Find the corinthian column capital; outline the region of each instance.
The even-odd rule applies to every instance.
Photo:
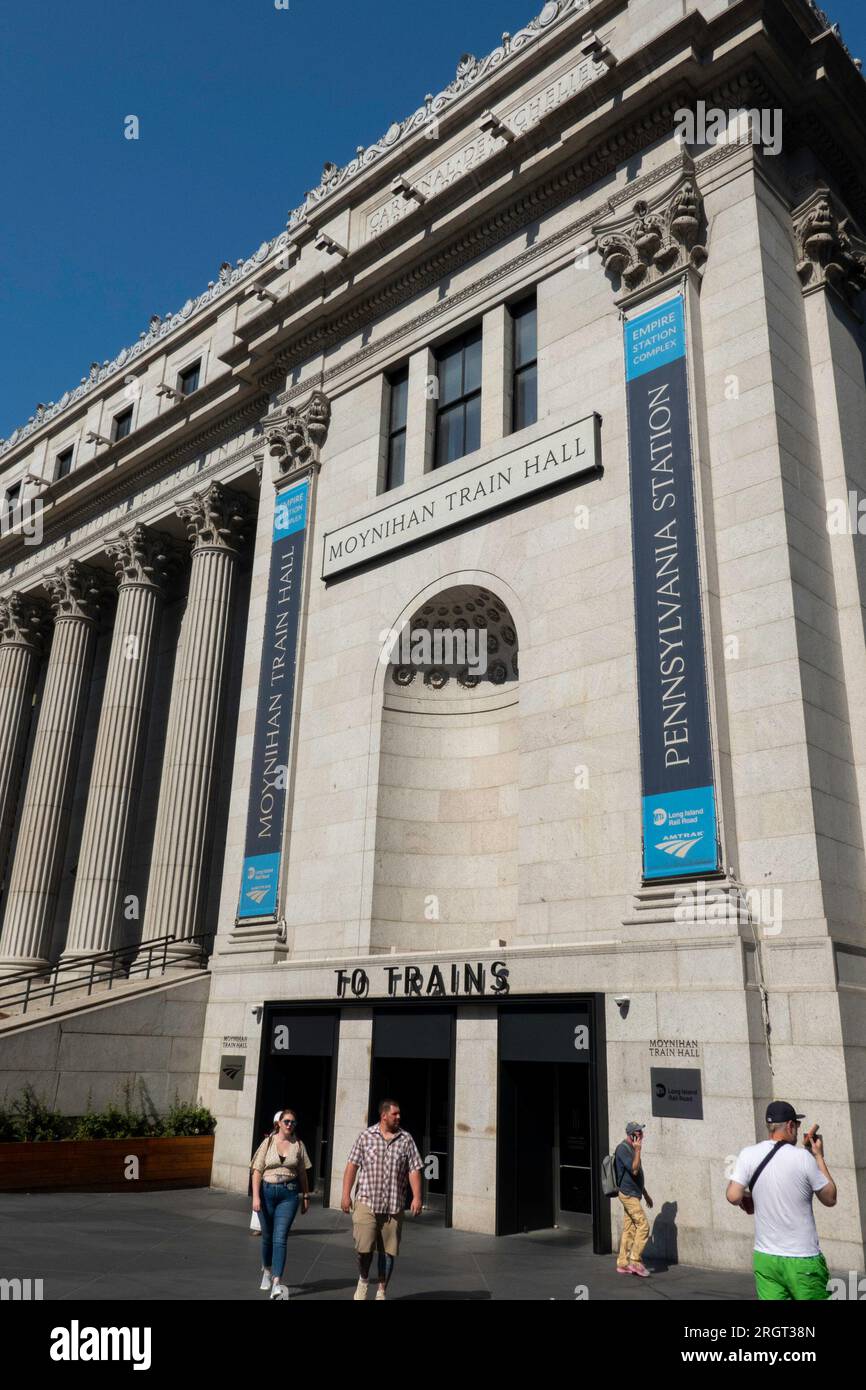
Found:
[[[249,498],[215,481],[203,493],[195,492],[188,501],[176,506],[177,515],[186,520],[189,536],[194,552],[207,548],[235,552],[240,549],[249,534],[253,510]]]
[[[331,418],[331,405],[328,397],[321,390],[315,390],[305,405],[299,409],[289,406],[264,421],[263,428],[267,453],[271,460],[274,484],[281,485],[289,475],[311,467],[318,469],[321,461],[321,451],[327,440]]]
[[[826,186],[821,185],[791,214],[799,253],[797,271],[805,294],[830,286],[841,294],[849,302],[866,287],[866,241],[857,235],[851,220],[839,206]]]
[[[31,595],[15,591],[0,599],[0,645],[6,646],[11,645],[26,646],[36,651],[40,650],[45,635],[48,617],[48,606],[44,601]]]
[[[170,537],[139,524],[129,532],[121,530],[106,546],[107,553],[113,558],[119,589],[133,585],[145,585],[163,591],[177,574],[182,566],[182,557]]]
[[[687,172],[674,187],[648,201],[642,200],[635,203],[629,213],[605,220],[593,227],[593,233],[598,239],[598,249],[605,270],[627,294],[659,284],[690,269],[699,274],[709,255],[705,243],[705,221],[702,197],[693,178]]]
[[[104,573],[78,561],[70,561],[47,576],[45,582],[55,620],[65,617],[72,617],[95,622],[99,618],[101,610],[111,595],[110,579]]]

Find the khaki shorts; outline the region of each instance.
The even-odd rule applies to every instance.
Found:
[[[370,1207],[363,1203],[355,1202],[353,1210],[353,1231],[355,1251],[360,1254],[368,1254],[374,1251],[396,1257],[399,1253],[403,1219],[403,1211],[396,1215],[374,1213]]]

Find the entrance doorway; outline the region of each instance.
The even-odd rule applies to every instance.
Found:
[[[557,1063],[505,1062],[500,1072],[500,1218],[503,1234],[568,1226],[591,1234],[592,1192],[589,1068]]]
[[[597,1049],[603,1044],[596,1027],[597,1012],[591,1000],[502,1004],[499,1016],[499,1097],[497,1186],[497,1233],[504,1235],[564,1227],[583,1234],[599,1253],[605,1246],[605,1205],[600,1198],[600,1176]]]
[[[260,1138],[269,1130],[269,1123],[280,1106],[292,1107],[297,1117],[296,1135],[304,1142],[313,1166],[309,1174],[310,1189],[320,1194],[324,1193],[323,1177],[329,1169],[330,1128],[327,1123],[331,1082],[331,1057],[305,1057],[301,1062],[282,1058],[274,1060],[268,1070],[263,1095],[263,1121]]]
[[[422,1189],[425,1209],[450,1224],[450,1208],[452,1141],[452,1053],[453,1013],[444,1010],[412,1011],[388,1010],[374,1016],[373,1046],[369,1114],[371,1124],[378,1122],[378,1102],[387,1098],[398,1101],[401,1108],[401,1126],[412,1135],[424,1162]],[[407,1204],[412,1199],[407,1191]]]
[[[309,1175],[310,1186],[326,1205],[331,1172],[337,1025],[338,1016],[332,1012],[288,1014],[284,1006],[267,1007],[263,1028],[262,1066],[256,1110],[255,1146],[270,1131],[274,1114],[281,1107],[291,1107],[297,1116],[297,1135],[305,1143],[312,1165]]]

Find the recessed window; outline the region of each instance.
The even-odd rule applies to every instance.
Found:
[[[512,307],[513,341],[512,424],[512,430],[517,431],[535,423],[538,418],[537,343],[537,304],[534,296]]]
[[[132,429],[133,412],[133,408],[131,406],[114,417],[112,428],[112,441],[116,442],[125,438],[129,435]]]
[[[434,467],[441,467],[479,449],[481,437],[481,390],[482,332],[480,326],[437,352],[439,392],[437,415]]]
[[[385,487],[386,491],[399,486],[404,482],[406,445],[409,371],[408,367],[389,377],[389,415]]]
[[[177,389],[184,395],[189,395],[199,389],[201,361],[199,361],[182,370],[178,376],[178,382]]]
[[[23,479],[6,488],[4,503],[7,516],[9,516],[17,510],[20,504]]]
[[[57,454],[56,465],[56,479],[60,479],[65,477],[71,472],[74,454],[74,446],[71,446]]]

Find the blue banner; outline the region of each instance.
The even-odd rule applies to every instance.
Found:
[[[629,429],[630,479],[635,585],[643,822],[643,873],[648,880],[717,871],[720,862],[711,744],[696,525],[683,298],[678,297],[625,322],[626,373]]]
[[[276,495],[262,659],[254,734],[250,795],[238,919],[272,916],[277,913],[283,835],[289,779],[289,765],[308,512],[309,482],[308,478]]]

